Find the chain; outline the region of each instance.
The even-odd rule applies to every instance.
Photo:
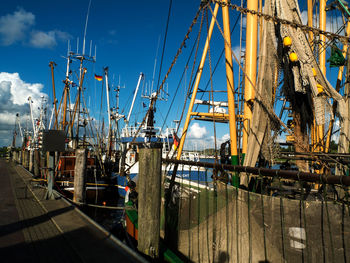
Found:
[[[257,11],[244,8],[234,4],[224,2],[220,0],[210,0],[214,3],[218,3],[222,6],[227,6],[231,8],[233,10],[235,10],[244,14],[250,13],[266,20],[267,21],[271,21],[285,25],[288,25],[295,28],[299,28],[305,31],[311,32],[316,35],[320,35],[321,34],[332,40],[333,39],[337,39],[343,42],[343,43],[347,43],[350,42],[350,38],[348,37],[333,33],[316,28],[307,26],[308,25],[304,25],[287,20],[283,19],[273,16]]]
[[[275,120],[283,127],[288,131],[292,133],[292,130],[289,128],[287,126],[276,114],[271,106],[263,100],[263,98],[257,89],[255,84],[253,84],[252,80],[247,76],[245,70],[239,62],[239,61],[232,49],[232,55],[243,72],[245,77],[246,77],[252,86],[256,93],[256,94],[260,96],[261,100],[261,102],[269,113],[271,114],[274,120]],[[224,35],[224,33],[220,25],[217,20],[216,18],[215,21],[222,36],[225,42],[225,45],[229,45]],[[308,151],[307,147],[306,149],[303,143],[299,138],[295,137],[295,143],[303,149],[303,150]],[[339,161],[334,158],[328,156],[324,153],[320,153],[323,155],[333,160],[337,163],[341,165]],[[214,17],[212,8],[209,5],[208,7],[213,16]],[[329,165],[325,164],[326,168],[327,167]],[[312,154],[311,152],[311,156],[315,156]],[[217,2],[221,3],[220,1]]]

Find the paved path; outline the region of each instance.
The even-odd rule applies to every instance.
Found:
[[[50,200],[45,199],[46,190],[32,182],[32,175],[22,167],[0,158],[0,262],[12,263],[19,262],[53,262],[124,262],[146,262],[124,245],[106,232],[100,229],[74,207],[62,199]]]

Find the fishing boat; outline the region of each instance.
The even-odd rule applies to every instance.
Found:
[[[156,110],[153,105],[156,100],[162,100],[153,92],[148,96],[144,94],[141,97],[149,99],[150,103],[142,125],[136,126],[129,126],[130,119],[141,82],[144,78],[144,74],[140,72],[140,74],[131,104],[129,112],[125,120],[125,127],[122,129],[120,137],[121,149],[122,154],[119,165],[119,174],[117,175],[119,196],[124,197],[126,193],[125,188],[128,182],[131,180],[136,182],[139,171],[138,152],[138,148],[146,143],[158,143],[162,144],[162,154],[163,158],[174,158],[176,146],[178,139],[175,135],[176,128],[166,128],[164,132],[162,132],[160,127],[155,127],[154,115]],[[199,176],[203,170],[195,166],[181,165],[177,168],[180,172],[178,177],[182,180],[189,178],[193,180]],[[199,162],[199,156],[198,152],[186,151],[181,157],[182,160]],[[164,165],[162,167],[162,171],[170,176],[174,168],[174,165]]]
[[[246,5],[225,0],[221,1],[202,1],[197,13],[159,89],[165,82],[180,54],[184,55],[184,48],[192,45],[194,50],[204,46],[201,57],[191,57],[193,71],[188,91],[190,101],[187,105],[187,114],[183,120],[183,127],[177,151],[176,161],[164,160],[172,165],[196,165],[192,162],[181,160],[190,125],[194,121],[212,122],[216,131],[226,124],[229,135],[229,165],[217,159],[212,163],[197,163],[198,167],[207,167],[206,171],[212,175],[212,187],[202,189],[176,180],[178,175],[175,168],[170,179],[164,181],[164,233],[166,244],[179,251],[192,262],[238,262],[242,261],[265,262],[335,261],[346,262],[349,245],[348,187],[350,183],[347,175],[349,107],[347,97],[349,85],[343,79],[344,73],[348,71],[346,61],[349,37],[349,11],[345,1],[334,1],[328,5],[323,1],[307,1],[307,25],[303,24],[299,2],[295,0],[283,0],[247,1]],[[342,17],[342,24],[337,31],[329,32],[326,27],[326,10],[329,15]],[[330,50],[328,61],[339,73],[333,86],[327,73],[326,54]],[[330,154],[330,148],[337,121],[340,129],[337,153]],[[239,52],[234,51],[231,34],[239,35],[245,42],[245,49],[241,41]],[[230,23],[231,16],[242,22],[239,29]],[[283,167],[290,170],[273,169],[278,162],[284,163]],[[226,90],[215,91],[214,87],[222,87],[225,82]],[[213,63],[216,58],[218,67],[223,66],[221,72]],[[221,55],[213,55],[217,50],[222,50]],[[220,38],[222,49],[216,48]],[[296,166],[293,171],[288,162]],[[190,37],[195,31],[199,36]],[[221,149],[215,143],[214,148]],[[320,24],[315,24],[315,17]],[[186,63],[185,70],[190,67]]]

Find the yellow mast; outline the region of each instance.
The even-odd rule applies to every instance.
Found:
[[[322,73],[326,76],[326,44],[325,46],[326,39],[325,35],[321,34],[320,34],[319,55],[319,66]],[[320,15],[320,30],[326,31],[326,0],[320,0],[320,11],[319,9]],[[321,152],[324,150],[324,144],[323,140],[324,134],[324,125],[317,125],[317,141],[318,145],[317,150]]]
[[[225,53],[226,69],[227,91],[228,102],[229,120],[230,135],[231,151],[231,165],[238,165],[237,140],[236,121],[235,110],[234,87],[233,67],[232,58],[231,36],[230,32],[229,9],[227,5],[222,6],[223,22],[225,42]],[[232,184],[235,186],[239,186],[239,176],[234,176]],[[229,0],[224,0],[225,4],[229,2]]]
[[[308,25],[309,27],[313,27],[313,0],[307,0],[307,7],[308,21]],[[312,127],[311,128],[311,140],[312,150],[311,148],[312,152],[315,148],[314,148],[317,143],[316,132],[317,132],[317,128],[315,118],[314,118]],[[314,46],[313,44],[314,40],[314,35],[312,31],[309,31],[309,42],[311,46],[312,51]]]
[[[227,82],[228,110],[229,114],[209,113],[205,113],[193,112],[193,108],[198,89],[199,84],[203,70],[204,65],[209,46],[219,7],[219,4],[216,4],[213,12],[213,16],[209,28],[208,34],[201,59],[193,90],[191,99],[187,114],[183,132],[178,148],[177,159],[180,159],[184,144],[190,121],[192,116],[212,117],[216,119],[229,120],[231,151],[231,162],[234,166],[238,164],[237,141],[236,120],[235,111],[234,88],[233,66],[230,28],[229,15],[229,9],[227,5],[222,5],[223,24],[225,43],[226,78]],[[237,187],[239,184],[239,177],[235,176],[232,183]],[[223,1],[228,4],[228,0]]]
[[[255,97],[255,92],[254,88],[256,83],[257,51],[257,36],[258,16],[247,12],[246,40],[245,66],[245,70],[244,93],[244,110],[243,129],[242,150],[243,160],[247,150],[248,135],[250,128],[250,122],[252,117],[252,113],[251,104]],[[254,0],[247,0],[247,8],[250,10],[258,11],[258,1]]]
[[[57,104],[57,102],[55,90],[54,71],[54,67],[55,63],[51,61],[49,64],[50,68],[51,68],[52,82],[53,92],[54,106],[55,120],[53,128],[56,129],[57,129],[58,123],[57,124],[58,119]]]
[[[188,129],[189,124],[191,119],[193,107],[201,78],[206,57],[209,48],[209,44],[212,34],[216,19],[216,16],[219,8],[219,4],[217,2],[214,9],[214,11],[213,16],[210,24],[208,33],[206,41],[203,52],[198,70],[198,71],[195,82],[191,99],[186,118],[183,131],[179,145],[177,155],[177,159],[179,160],[181,156]]]
[[[65,132],[65,128],[67,127],[67,108],[69,93],[69,87],[70,83],[69,78],[69,71],[71,60],[69,55],[67,58],[66,75],[66,77],[64,81],[65,85],[64,89],[63,102],[62,117],[61,126],[61,130],[64,130]]]
[[[64,131],[67,125],[67,119],[66,115],[67,111],[67,104],[69,88],[68,80],[66,78],[65,83],[64,93],[63,102],[62,118],[61,125],[61,129]]]

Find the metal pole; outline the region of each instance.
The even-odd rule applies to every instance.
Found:
[[[321,34],[320,33],[319,56],[319,66],[322,73],[326,76],[326,39],[325,35]],[[320,14],[320,30],[326,31],[326,0],[320,0],[320,6],[319,4],[320,10],[319,9]],[[324,125],[317,125],[317,134],[316,134],[319,147],[317,147],[318,151],[322,152],[324,147],[324,141],[323,143],[324,133]]]
[[[107,104],[108,120],[109,127],[108,132],[108,137],[107,135],[108,141],[109,141],[111,125],[111,120],[110,109],[109,92],[108,74],[108,67],[106,67],[105,69],[104,67],[105,74],[106,90]]]
[[[57,104],[56,106],[57,101],[55,92],[55,88],[54,73],[54,68],[55,64],[54,62],[50,62],[49,65],[51,69],[52,80],[53,96],[54,102],[54,106],[55,120],[53,128],[56,129],[57,129],[58,124],[57,121],[58,121]]]
[[[252,103],[255,97],[255,92],[254,88],[256,83],[257,53],[257,34],[258,20],[258,16],[247,12],[246,40],[245,66],[245,72],[246,74],[244,84],[244,111],[243,128],[242,151],[242,160],[243,162],[247,149],[248,137],[250,129],[250,124],[252,117],[252,108],[251,110]],[[247,8],[250,10],[258,11],[258,1],[254,0],[247,0]]]
[[[231,164],[236,165],[238,164],[237,139],[236,122],[235,110],[234,87],[233,67],[232,58],[231,36],[230,29],[229,13],[229,9],[227,5],[222,7],[223,20],[223,24],[225,40],[225,57],[227,88],[228,103],[229,121],[230,134],[231,152]],[[239,177],[235,175],[233,178],[232,184],[235,186],[239,186]],[[230,3],[226,0],[223,2]]]
[[[31,97],[28,97],[28,100],[30,108],[30,112],[31,118],[33,129],[33,137],[36,138],[36,132],[34,120],[32,105],[32,101]]]
[[[139,76],[138,82],[136,88],[133,98],[130,110],[129,111],[127,118],[127,123],[129,123],[130,118],[133,108],[135,100],[137,95],[141,80],[142,80],[144,76],[145,75],[141,72]]]

